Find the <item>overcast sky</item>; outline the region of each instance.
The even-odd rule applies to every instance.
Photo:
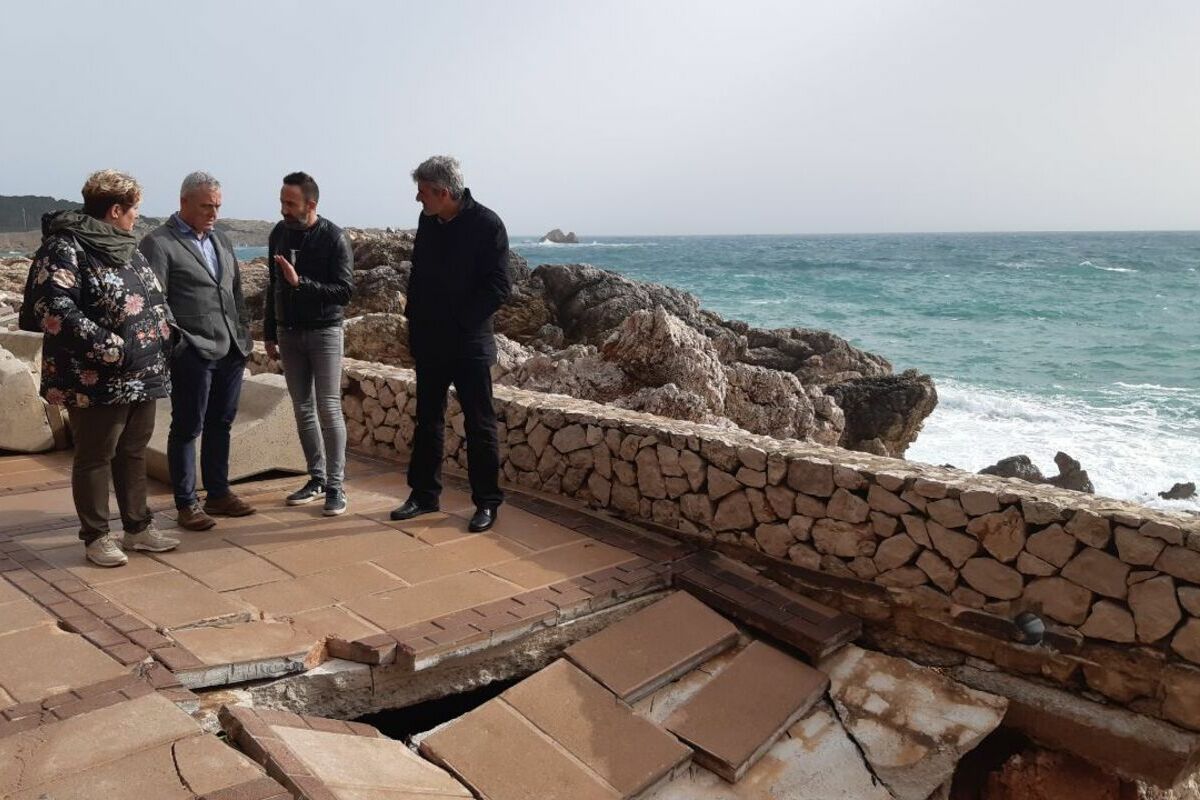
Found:
[[[321,212],[339,224],[412,227],[418,213],[408,172],[434,152],[459,156],[475,196],[501,214],[513,234],[539,234],[555,226],[589,235],[1018,230],[1197,229],[1200,216],[1200,2],[909,0],[806,2],[323,2],[108,2],[7,3],[0,84],[0,194],[49,194],[75,200],[86,173],[108,165],[134,173],[147,188],[142,212],[158,216],[175,209],[179,181],[190,169],[208,169],[224,182],[224,216],[274,219],[280,176],[296,168],[311,171],[322,187]]]

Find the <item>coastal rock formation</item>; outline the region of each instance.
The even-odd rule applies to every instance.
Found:
[[[1158,493],[1160,498],[1169,500],[1188,499],[1196,497],[1196,484],[1192,482],[1176,483],[1167,491]]]
[[[669,286],[639,282],[586,264],[542,264],[532,271],[523,257],[510,252],[511,297],[494,318],[500,356],[493,373],[499,383],[618,405],[629,409],[722,426],[735,426],[772,437],[805,439],[885,455],[902,456],[938,400],[931,378],[913,371],[895,375],[885,358],[857,349],[833,333],[803,328],[758,329],[703,309],[695,295]],[[413,232],[348,230],[355,253],[356,292],[347,312],[347,356],[411,367],[406,345],[407,327],[402,317],[412,257]],[[246,291],[254,317],[262,317],[261,291]]]
[[[565,233],[560,229],[556,228],[541,237],[540,242],[546,243],[546,242],[558,244],[578,244],[578,239],[574,231]]]
[[[352,244],[356,270],[370,270],[380,266],[397,266],[407,262],[411,264],[415,232],[411,231],[393,231],[389,229],[382,231],[367,230],[356,228],[344,228]],[[405,282],[407,281],[407,270],[404,270]]]
[[[995,464],[980,470],[979,474],[993,475],[1003,477],[1017,478],[1033,483],[1049,484],[1060,488],[1094,494],[1095,490],[1086,470],[1081,469],[1080,462],[1060,450],[1055,456],[1055,463],[1059,470],[1059,475],[1046,477],[1027,455],[1018,455],[1005,458]]]
[[[913,369],[900,374],[855,378],[827,387],[825,392],[835,400],[845,416],[846,424],[838,443],[841,447],[884,455],[901,455],[916,438],[924,420],[937,406],[937,394],[931,378]]]

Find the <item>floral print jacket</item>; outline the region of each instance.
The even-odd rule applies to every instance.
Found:
[[[73,407],[124,404],[164,398],[170,394],[170,380],[166,357],[173,322],[159,283],[144,256],[134,248],[130,263],[112,268],[79,247],[72,235],[56,234],[45,239],[35,258],[31,301],[44,333],[40,392],[48,403]]]

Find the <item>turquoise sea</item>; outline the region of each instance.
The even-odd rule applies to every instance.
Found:
[[[907,455],[912,460],[977,470],[1011,454],[1026,453],[1045,471],[1053,473],[1053,455],[1062,449],[1081,461],[1100,494],[1167,507],[1200,509],[1196,501],[1163,502],[1156,495],[1178,481],[1200,480],[1200,232],[1149,233],[928,234],[880,235],[644,237],[598,237],[577,245],[540,244],[534,237],[513,237],[512,246],[534,266],[543,263],[588,263],[641,280],[671,285],[695,293],[707,309],[758,326],[824,328],[889,359],[897,371],[913,367],[934,376],[941,402]]]

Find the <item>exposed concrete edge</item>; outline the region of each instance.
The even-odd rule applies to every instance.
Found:
[[[529,636],[445,662],[420,672],[414,672],[399,665],[373,666],[335,659],[309,671],[245,689],[244,695],[252,706],[282,709],[305,715],[349,719],[389,709],[401,708],[476,689],[496,681],[524,677],[548,665],[561,656],[566,647],[663,598],[667,592],[655,592],[552,627],[539,629]]]
[[[1010,703],[1002,725],[1020,731],[1042,746],[1070,753],[1129,780],[1141,780],[1166,788],[1174,785],[1194,771],[1200,758],[1200,736],[1164,722],[1119,708],[1090,701],[1069,693],[1001,672],[987,671],[964,665],[946,670],[947,674],[970,687],[1008,698]]]

